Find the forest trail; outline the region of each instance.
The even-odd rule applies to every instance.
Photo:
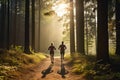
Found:
[[[51,64],[50,60],[51,59],[47,58],[40,62],[40,64],[36,65],[36,66],[29,69],[30,70],[25,70],[22,75],[21,75],[16,79],[19,80],[85,80],[83,76],[77,75],[71,73],[71,70],[69,66],[67,66],[67,61],[64,61],[62,64],[60,58],[56,57],[55,56],[54,64]]]

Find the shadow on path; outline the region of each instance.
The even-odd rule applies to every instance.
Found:
[[[69,73],[65,68],[63,63],[61,61],[61,70],[57,71],[57,73],[61,75],[62,78],[66,78],[65,75]]]
[[[52,70],[53,64],[50,64],[49,67],[41,72],[43,74],[41,78],[45,78],[47,74],[52,73],[54,71]]]

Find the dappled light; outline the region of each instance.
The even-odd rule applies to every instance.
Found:
[[[57,15],[57,16],[61,17],[66,14],[68,13],[69,4],[61,3],[57,4],[54,4],[52,8],[55,12]]]

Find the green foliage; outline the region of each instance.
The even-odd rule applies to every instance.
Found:
[[[21,46],[15,46],[15,47],[12,45],[11,44],[10,50],[14,50],[18,52],[19,52],[19,53],[24,51],[24,48]]]
[[[0,64],[5,65],[16,66],[20,66],[21,64],[25,64],[36,63],[40,61],[42,59],[46,57],[42,54],[41,53],[37,54],[36,52],[36,54],[34,53],[30,55],[22,53],[21,54],[21,50],[20,53],[18,48],[16,52],[15,50],[10,50],[0,54],[0,60],[1,58],[0,63]]]
[[[73,55],[73,69],[72,69],[72,72],[77,73],[77,74],[84,73],[85,70],[90,70],[90,69],[93,69],[94,66],[94,63],[90,63],[94,61],[95,58],[94,58],[95,57],[90,55],[89,56],[86,56],[87,55],[75,54]],[[91,62],[90,62],[91,61]]]
[[[22,67],[23,68],[27,67],[32,66],[38,63],[43,59],[46,57],[41,53],[34,53],[29,55],[21,52],[21,48],[19,47],[14,48],[16,49],[12,49],[8,51],[4,50],[0,50],[0,60],[1,58],[0,63],[0,80],[7,80],[9,79],[5,79],[10,75],[12,74],[10,73],[9,75],[9,72],[13,71],[17,71],[18,69],[18,68]]]
[[[94,76],[93,80],[120,80],[120,73],[109,73],[111,74],[102,75],[98,75]]]
[[[83,76],[85,76],[87,80],[120,80],[120,72],[113,72],[111,68],[111,64],[100,64],[96,62],[95,57],[95,56],[86,55],[88,56],[84,55],[75,54],[71,61],[73,65],[72,66],[72,72],[78,75],[83,74],[85,75]],[[118,63],[119,60],[120,62],[120,58],[117,57],[117,59],[114,55],[113,59],[115,59],[114,62],[114,63]]]
[[[72,71],[76,73],[77,74],[83,73],[85,69],[85,66],[87,65],[83,64],[85,65],[79,64],[76,65],[75,64]]]
[[[6,77],[7,75],[8,77],[8,73],[9,71],[13,71],[17,70],[17,67],[15,66],[10,66],[0,65],[0,80],[7,80]]]
[[[112,55],[114,54],[110,55],[111,59],[111,62],[116,64],[120,62],[120,56],[116,55]]]
[[[4,76],[0,76],[0,80],[4,80]]]

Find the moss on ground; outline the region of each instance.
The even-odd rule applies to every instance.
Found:
[[[16,70],[17,72],[19,68],[26,68],[34,66],[38,63],[45,58],[47,57],[43,54],[41,53],[26,54],[20,51],[12,50],[6,51],[8,50],[0,50],[0,80],[7,80],[8,77],[13,77],[10,75],[12,71],[13,73],[11,74],[14,74],[19,75],[18,71],[16,74]]]

